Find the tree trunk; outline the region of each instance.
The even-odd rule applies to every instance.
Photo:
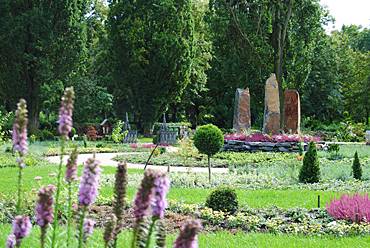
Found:
[[[211,167],[210,156],[208,156],[208,165],[209,179],[209,183],[211,183]]]
[[[280,7],[286,5],[283,3],[279,4],[279,1],[275,2],[273,6],[273,23],[272,40],[272,44],[274,51],[274,69],[279,89],[280,113],[280,126],[283,127],[284,119],[284,102],[283,85],[282,87],[283,79],[284,52],[287,30],[289,25],[289,21],[291,17],[294,0],[289,0],[285,14],[282,8]]]

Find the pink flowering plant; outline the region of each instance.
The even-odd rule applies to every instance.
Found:
[[[224,140],[227,141],[234,140],[238,141],[255,142],[271,142],[275,143],[290,142],[312,142],[310,141],[316,142],[320,141],[320,137],[317,137],[305,135],[280,134],[270,136],[262,133],[257,132],[248,135],[244,134],[233,133],[231,134],[227,134],[224,136]]]
[[[368,194],[362,195],[358,194],[351,195],[345,194],[340,197],[340,199],[335,199],[330,202],[326,207],[327,211],[328,211],[329,215],[336,219],[341,220],[348,220],[356,223],[365,222],[370,223],[370,200]]]

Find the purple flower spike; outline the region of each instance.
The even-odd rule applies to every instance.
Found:
[[[94,220],[90,219],[89,220],[88,218],[84,220],[83,229],[84,234],[84,238],[87,239],[87,237],[91,236],[94,230],[94,227],[96,222]]]
[[[32,225],[28,216],[16,216],[14,220],[13,221],[13,233],[16,239],[17,246],[18,245],[20,245],[22,239],[30,234],[30,233],[32,226]]]
[[[68,159],[66,167],[65,180],[70,183],[77,180],[77,156],[78,158],[77,146],[72,152],[69,159]]]
[[[191,220],[193,221],[189,221],[182,226],[180,230],[180,233],[174,244],[174,248],[198,248],[197,234],[198,234],[202,227],[199,221]]]
[[[145,171],[144,177],[142,181],[134,202],[134,216],[136,220],[136,224],[138,224],[143,218],[144,217],[148,215],[148,212],[151,204],[153,192],[154,183],[156,176],[156,175],[155,171],[149,169]]]
[[[18,102],[17,109],[15,115],[15,121],[13,125],[13,134],[12,132],[13,147],[14,151],[18,151],[22,156],[26,154],[28,150],[27,137],[27,123],[28,125],[27,112],[28,114],[26,102],[24,99],[20,99],[19,104]],[[23,163],[21,160],[19,164]]]
[[[85,163],[83,174],[80,184],[79,191],[79,204],[83,206],[88,206],[94,203],[98,194],[98,189],[101,170],[99,166],[99,162],[93,158],[89,158]]]
[[[73,87],[69,87],[65,89],[64,94],[61,100],[61,106],[59,110],[59,119],[58,121],[59,125],[58,130],[61,136],[65,137],[67,139],[70,132],[71,132],[73,123],[72,119],[73,109],[74,99],[75,97]]]
[[[6,248],[15,248],[16,246],[16,238],[14,234],[10,234],[7,239],[6,244]]]
[[[36,222],[41,228],[45,228],[48,224],[52,222],[54,218],[53,211],[53,205],[54,203],[53,194],[55,190],[55,186],[53,185],[49,185],[45,187],[44,187],[39,190],[38,197],[39,197],[37,203],[35,211],[36,213]]]
[[[152,212],[153,216],[159,218],[163,218],[164,216],[164,212],[167,206],[167,203],[166,196],[170,186],[170,183],[168,177],[164,174],[157,176],[154,182],[154,200],[152,203]]]

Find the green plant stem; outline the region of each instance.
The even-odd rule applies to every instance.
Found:
[[[151,225],[150,225],[148,234],[146,242],[145,248],[149,248],[150,246],[151,237],[154,229],[155,223],[158,219],[158,217],[153,217],[152,220]]]
[[[68,182],[68,205],[67,222],[67,247],[69,247],[70,239],[71,228],[72,212],[72,183],[70,182]]]
[[[19,214],[20,214],[22,202],[22,189],[23,169],[21,165],[22,161],[19,165],[18,178],[18,185],[17,190],[18,190],[17,195],[18,199],[17,197],[16,213]],[[20,156],[19,160],[23,161],[23,160],[22,156]]]
[[[46,227],[41,227],[40,240],[41,248],[44,248],[45,246],[46,231]]]
[[[83,242],[84,244],[83,239],[84,239],[83,226],[86,213],[86,206],[83,206],[80,218],[79,229],[79,235],[78,248],[82,248],[83,246]]]
[[[209,179],[209,183],[211,183],[211,167],[210,156],[207,156],[208,160],[208,165]]]
[[[139,225],[140,224],[136,223],[132,234],[133,235],[132,237],[132,241],[131,248],[135,248],[136,247],[136,243],[137,239],[138,230],[137,230]]]
[[[54,248],[55,246],[56,240],[56,236],[58,224],[59,201],[59,200],[61,188],[61,179],[62,171],[63,159],[65,144],[65,140],[64,136],[62,136],[60,142],[61,146],[60,161],[58,169],[57,180],[57,188],[55,200],[54,218],[53,225],[53,231],[51,243],[51,247]]]

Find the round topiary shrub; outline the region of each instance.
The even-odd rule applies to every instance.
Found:
[[[222,187],[224,188],[219,188],[211,192],[206,201],[206,207],[208,207],[215,211],[220,211],[229,213],[233,214],[234,213],[238,210],[238,203],[237,196],[235,190],[227,187]]]
[[[302,183],[315,183],[319,182],[320,178],[320,170],[318,157],[315,143],[314,142],[310,142],[308,149],[308,150],[305,155],[303,161],[303,165],[301,168],[299,175],[299,181]]]
[[[222,131],[216,126],[211,124],[207,124],[209,125],[205,125],[198,127],[193,138],[195,147],[197,148],[199,152],[208,156],[208,161],[209,181],[211,181],[211,167],[210,158],[215,154],[220,151],[224,143],[224,139]]]

